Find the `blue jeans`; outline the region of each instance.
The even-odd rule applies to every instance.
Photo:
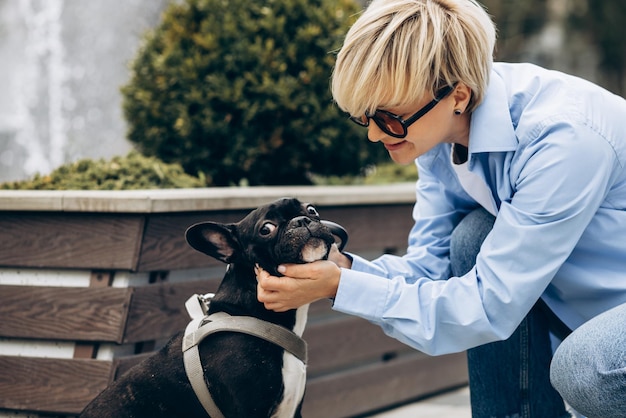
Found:
[[[559,393],[551,386],[549,373],[552,356],[550,333],[544,311],[536,305],[530,312],[510,338],[504,341],[490,343],[468,350],[468,358],[470,397],[473,418],[552,418],[569,417]],[[450,253],[452,273],[456,276],[461,276],[474,267],[477,254],[484,239],[492,228],[495,218],[485,210],[479,209],[468,214],[452,232]]]
[[[618,418],[626,417],[626,304],[622,304],[593,318],[578,328],[562,342],[555,353],[551,369],[551,382],[573,408],[589,417]]]

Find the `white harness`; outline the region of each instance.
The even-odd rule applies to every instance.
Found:
[[[199,295],[195,294],[186,301],[185,306],[192,320],[187,326],[184,334],[182,346],[184,365],[188,378],[197,397],[211,418],[225,418],[211,396],[205,381],[199,353],[198,346],[202,340],[211,334],[224,331],[239,332],[258,337],[275,344],[286,350],[306,364],[307,360],[307,346],[305,341],[293,332],[279,325],[248,316],[231,316],[223,311],[206,316],[211,298],[215,295],[214,294]]]

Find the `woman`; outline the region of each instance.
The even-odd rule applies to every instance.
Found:
[[[284,277],[273,277],[259,270],[259,299],[269,310],[288,310],[321,298],[334,298],[333,309],[358,316],[380,325],[387,334],[419,350],[432,355],[468,350],[472,410],[474,417],[569,417],[559,393],[573,408],[590,417],[626,417],[626,137],[626,101],[584,80],[528,64],[492,63],[496,29],[486,12],[474,0],[374,0],[351,28],[338,55],[331,86],[335,100],[354,122],[367,127],[369,141],[383,144],[395,162],[406,165],[416,160],[419,176],[414,217],[407,254],[401,257],[386,255],[370,262],[356,255],[332,253],[329,261],[280,267]],[[552,356],[550,332],[565,339],[570,330],[575,330]]]

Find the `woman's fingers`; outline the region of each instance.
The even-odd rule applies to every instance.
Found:
[[[333,263],[326,260],[305,264],[287,264],[280,267],[285,275],[280,277],[274,276],[257,266],[256,270],[257,280],[257,298],[268,309],[280,312],[296,308],[326,297],[334,297],[336,293],[340,274],[340,269]]]

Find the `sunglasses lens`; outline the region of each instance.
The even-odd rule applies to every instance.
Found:
[[[404,130],[402,125],[399,120],[394,118],[390,115],[381,111],[377,111],[372,118],[381,129],[385,132],[392,135],[397,136],[404,136]]]

